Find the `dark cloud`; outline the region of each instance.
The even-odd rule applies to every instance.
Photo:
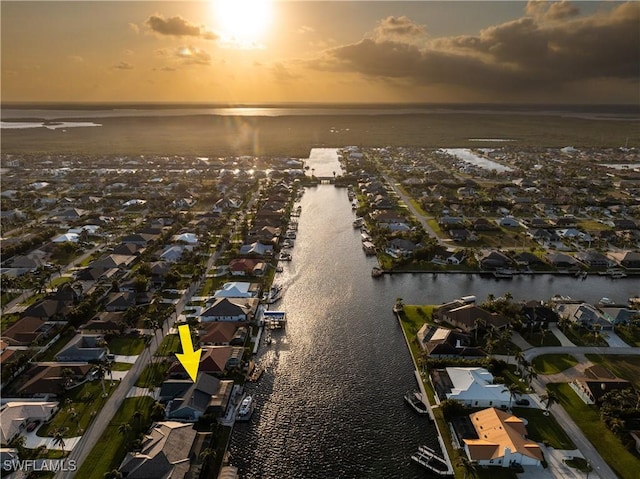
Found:
[[[563,18],[563,22],[547,21],[539,16],[529,16],[485,29],[479,35],[450,37],[416,43],[414,39],[425,32],[415,28],[409,19],[389,17],[381,22],[372,36],[357,43],[326,50],[321,57],[308,64],[314,68],[338,71],[351,71],[378,78],[400,78],[419,85],[450,84],[493,92],[553,89],[577,82],[601,78],[614,78],[637,83],[640,75],[640,3],[630,2],[618,5],[609,12],[568,19],[573,14],[567,2],[560,2],[553,13],[556,19]],[[541,6],[530,2],[527,7],[528,12]],[[380,32],[394,32],[391,39],[381,36]],[[552,8],[545,4],[542,16],[548,15]]]
[[[180,16],[169,17],[165,19],[162,15],[157,14],[149,17],[145,23],[148,28],[155,33],[162,35],[183,37],[181,36],[186,36],[199,37],[208,40],[216,40],[220,37],[213,32],[207,30],[202,27],[193,24]]]

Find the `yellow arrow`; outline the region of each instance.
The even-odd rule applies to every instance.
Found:
[[[197,382],[196,381],[202,349],[194,351],[192,342],[190,329],[188,325],[179,325],[178,330],[183,352],[182,354],[176,353],[176,356],[189,375],[193,382]]]

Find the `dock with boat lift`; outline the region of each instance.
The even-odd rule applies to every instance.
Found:
[[[265,310],[262,312],[261,323],[266,327],[272,329],[285,328],[287,320],[285,311],[277,311]]]

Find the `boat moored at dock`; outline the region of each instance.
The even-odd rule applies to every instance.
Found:
[[[437,475],[443,477],[453,477],[453,471],[445,460],[436,454],[434,450],[426,446],[419,446],[418,452],[410,457],[412,460]]]
[[[249,421],[255,409],[255,402],[252,396],[246,396],[241,403],[238,410],[238,414],[235,421]]]
[[[410,405],[415,412],[421,415],[429,415],[428,407],[423,400],[421,393],[417,391],[410,391],[405,394],[404,398],[406,402]]]

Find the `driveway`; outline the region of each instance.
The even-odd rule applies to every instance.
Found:
[[[44,445],[47,449],[56,450],[62,450],[63,448],[59,445],[54,445],[52,437],[41,437],[37,436],[36,431],[26,432],[22,433],[26,440],[25,447],[30,449],[34,449]],[[81,435],[76,437],[68,438],[64,438],[64,451],[71,451],[81,438]]]
[[[579,450],[557,450],[540,444],[541,449],[543,450],[544,456],[554,477],[558,479],[584,479],[585,473],[583,473],[577,469],[571,468],[564,463],[564,458],[575,457],[583,457]]]
[[[607,342],[610,347],[626,347],[630,346],[626,343],[613,331],[607,331],[601,335]]]

